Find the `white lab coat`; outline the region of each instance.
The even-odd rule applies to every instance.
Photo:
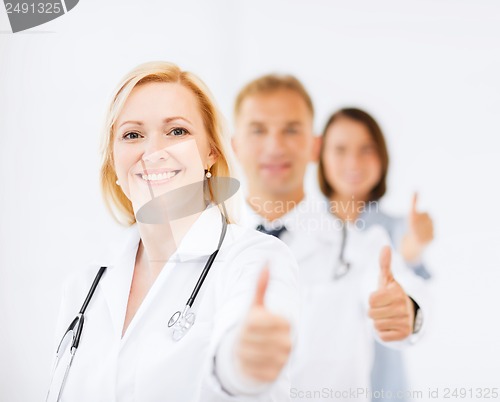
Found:
[[[349,224],[344,259],[352,265],[349,272],[339,280],[333,280],[334,267],[338,260],[342,238],[340,222],[324,211],[324,206],[305,199],[280,219],[272,222],[272,226],[285,225],[287,229],[280,237],[290,248],[296,257],[299,267],[299,285],[301,292],[301,308],[297,346],[292,357],[292,385],[290,393],[293,400],[304,401],[340,400],[357,402],[371,399],[366,391],[370,389],[370,373],[373,361],[373,339],[378,339],[371,320],[368,316],[369,296],[378,286],[380,248],[391,243],[387,234],[381,226],[375,226],[363,232]],[[424,286],[421,280],[407,271],[401,258],[393,250],[392,269],[395,277],[407,292],[421,307],[425,316]],[[266,222],[246,204],[239,223],[249,228]],[[415,342],[423,330],[404,341],[383,343],[391,347],[401,348]]]
[[[174,311],[183,309],[209,256],[217,247],[222,226],[219,208],[207,208],[193,225],[159,275],[130,324],[123,338],[121,336],[139,239],[139,235],[136,225],[128,229],[128,239],[112,265],[108,267],[87,309],[81,342],[68,377],[62,400],[71,402],[126,401],[150,402],[165,401],[283,401],[288,399],[289,377],[286,369],[275,383],[267,387],[257,396],[230,396],[221,384],[220,378],[225,378],[233,390],[250,385],[231,370],[234,361],[216,365],[229,372],[215,373],[214,361],[221,344],[231,337],[226,335],[237,329],[247,313],[254,296],[257,278],[266,261],[270,262],[271,278],[266,295],[266,305],[271,310],[288,318],[294,327],[298,308],[297,275],[296,264],[289,250],[282,242],[252,230],[230,224],[223,244],[192,308],[196,315],[196,323],[180,342],[172,341],[172,329],[166,325]],[[98,269],[96,264],[73,278],[65,286],[57,333],[59,341],[69,324],[78,312]]]

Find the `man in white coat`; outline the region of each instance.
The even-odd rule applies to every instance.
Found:
[[[373,338],[398,348],[415,341],[421,332],[422,308],[419,279],[409,274],[396,254],[391,255],[387,233],[379,226],[363,232],[334,218],[321,203],[307,198],[304,191],[304,180],[307,164],[317,156],[319,144],[313,134],[313,104],[302,84],[292,76],[267,75],[251,82],[239,92],[234,108],[235,128],[232,145],[247,179],[247,197],[240,223],[278,237],[290,247],[298,262],[301,291],[301,319],[298,330],[298,346],[293,355],[291,398],[295,400],[362,400],[398,398],[404,399],[406,395],[383,395],[383,390],[374,396],[370,386],[370,372],[373,361]]]

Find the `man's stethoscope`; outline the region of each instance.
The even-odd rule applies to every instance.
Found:
[[[53,400],[54,394],[50,394],[58,365],[64,352],[70,347],[70,355],[58,393],[56,401],[60,401],[61,396],[75,355],[79,345],[83,329],[85,312],[91,300],[101,278],[107,267],[101,267],[96,276],[87,295],[80,311],[69,326],[57,348],[56,357],[53,370],[51,382],[47,396],[46,401]],[[210,255],[198,280],[182,312],[178,311],[174,313],[168,322],[168,327],[173,327],[172,339],[177,342],[184,336],[193,325],[195,321],[195,313],[191,312],[190,310],[207,275],[220,249],[226,234],[227,228],[227,223],[225,215],[221,213],[222,221],[222,228],[217,249]]]
[[[346,224],[347,223],[343,222],[342,227],[342,237],[341,248],[334,268],[334,272],[333,279],[336,280],[340,279],[348,273],[350,268],[350,263],[345,260],[344,256],[344,252],[346,247],[347,239],[347,229]]]

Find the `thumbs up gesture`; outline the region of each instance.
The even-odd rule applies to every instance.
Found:
[[[391,341],[402,340],[412,334],[415,314],[413,302],[406,294],[404,290],[394,278],[391,269],[391,248],[387,246],[382,249],[380,256],[380,266],[379,285],[377,290],[371,294],[369,301],[370,308],[369,315],[373,320],[375,328],[383,341]]]
[[[266,382],[272,382],[277,378],[289,357],[291,350],[291,328],[289,322],[282,317],[274,314],[265,307],[265,297],[270,275],[269,270],[266,266],[261,272],[258,281],[254,299],[236,346],[236,354],[244,374],[253,379]]]
[[[407,262],[412,262],[419,259],[426,245],[432,241],[434,237],[433,230],[433,223],[428,213],[421,213],[417,211],[417,204],[418,194],[414,193],[411,207],[408,219],[409,230],[402,239],[401,249],[401,253]]]

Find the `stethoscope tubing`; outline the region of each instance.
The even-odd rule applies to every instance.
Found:
[[[217,249],[210,255],[200,276],[186,304],[187,306],[192,307],[195,300],[213,263],[219,251],[225,237],[227,230],[227,222],[225,216],[221,214],[222,218],[222,229]]]
[[[76,331],[71,344],[70,352],[71,356],[68,364],[66,368],[62,383],[58,393],[57,401],[60,400],[68,375],[82,335],[85,318],[84,314],[107,267],[103,266],[99,270],[93,282],[78,314],[70,324],[59,344],[56,355],[51,382],[47,396],[48,399],[55,373],[61,357],[60,355],[61,347],[66,336],[71,331],[73,331],[76,325]],[[210,255],[198,280],[189,298],[183,311],[183,315],[179,314],[181,316],[185,315],[187,311],[191,308],[220,249],[227,231],[227,221],[226,217],[227,213],[223,202],[222,207],[225,213],[221,214],[222,222],[222,228],[217,249]],[[178,313],[175,313],[173,317]]]

